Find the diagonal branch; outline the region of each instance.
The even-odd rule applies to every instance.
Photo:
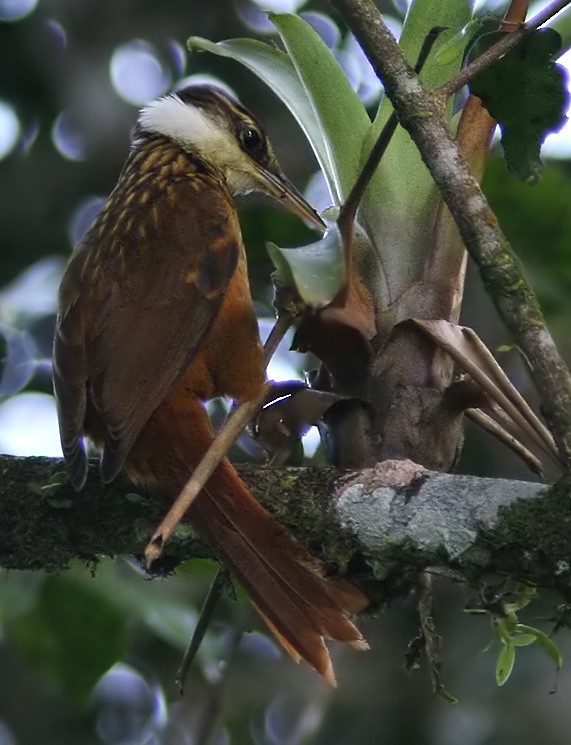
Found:
[[[563,460],[571,467],[571,374],[560,355],[547,328],[535,295],[525,277],[520,263],[502,232],[477,182],[461,155],[444,122],[442,98],[425,90],[412,69],[405,61],[394,38],[391,34],[372,0],[331,0],[357,38],[382,82],[403,127],[408,131],[418,148],[457,224],[466,248],[478,266],[487,290],[512,335],[531,363],[534,381],[540,396],[543,412],[552,431]]]

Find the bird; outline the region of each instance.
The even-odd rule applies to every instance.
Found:
[[[53,380],[62,448],[69,477],[76,490],[84,488],[88,470],[86,439],[99,449],[101,481],[108,484],[122,472],[137,486],[173,502],[213,441],[214,433],[204,403],[217,396],[231,397],[238,403],[255,399],[265,382],[264,356],[248,280],[247,263],[234,197],[254,190],[268,195],[315,228],[322,229],[322,220],[282,172],[266,134],[256,117],[223,89],[210,85],[187,85],[143,106],[133,131],[130,151],[115,186],[90,228],[72,254],[60,284],[53,352]],[[324,639],[333,639],[366,649],[366,642],[350,617],[367,604],[361,592],[344,578],[329,576],[260,504],[225,457],[185,516],[224,566],[245,589],[270,630],[295,660],[306,659],[329,683],[336,684],[333,667]]]

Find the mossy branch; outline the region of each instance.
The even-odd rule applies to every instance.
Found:
[[[240,472],[263,504],[313,553],[329,565],[358,572],[363,580],[381,580],[387,577],[414,576],[421,569],[430,568],[465,578],[473,583],[490,574],[508,575],[545,587],[557,587],[566,597],[571,589],[571,481],[552,487],[534,483],[427,472],[409,461],[387,461],[374,468],[347,474],[334,469],[241,467]],[[138,495],[124,482],[102,488],[95,466],[91,469],[85,490],[78,495],[67,483],[46,487],[63,468],[62,460],[44,458],[19,458],[3,456],[0,461],[3,476],[0,487],[0,565],[6,568],[62,570],[75,558],[91,559],[101,555],[140,554],[167,505],[149,495]],[[181,527],[164,550],[175,559],[210,555],[187,526]]]

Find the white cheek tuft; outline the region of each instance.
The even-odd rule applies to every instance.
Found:
[[[205,116],[200,109],[182,101],[176,94],[171,94],[151,103],[144,107],[139,116],[139,124],[146,131],[161,134],[178,143],[185,149],[192,149],[222,171],[227,181],[231,193],[235,194],[250,191],[258,186],[253,174],[253,168],[250,159],[243,153],[234,137],[211,119]]]
[[[183,145],[190,146],[202,151],[206,146],[209,150],[215,141],[224,139],[224,132],[211,120],[204,116],[200,109],[185,103],[174,93],[152,102],[143,108],[139,116],[139,123],[144,130],[161,134]]]

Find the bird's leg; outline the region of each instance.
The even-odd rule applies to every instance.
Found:
[[[160,555],[166,542],[178,524],[233,443],[263,405],[271,388],[271,383],[265,383],[256,399],[239,404],[232,412],[167,514],[153,535],[145,550],[145,562],[148,568]],[[285,312],[278,317],[264,347],[264,360],[266,367],[283,337],[291,325],[293,318],[291,314]]]
[[[203,488],[233,443],[264,403],[272,385],[266,381],[262,387],[258,396],[254,399],[241,403],[229,418],[210,446],[163,520],[154,533],[145,550],[145,562],[148,568],[161,555],[164,545],[174,530]]]
[[[200,613],[196,627],[186,650],[175,680],[182,696],[188,671],[201,644],[202,640],[211,621],[221,596],[229,579],[227,569],[219,568],[209,590]],[[293,317],[288,311],[279,315],[264,345],[264,360],[266,368],[269,363],[279,344],[292,324]],[[229,414],[229,420],[236,409],[235,407]]]

